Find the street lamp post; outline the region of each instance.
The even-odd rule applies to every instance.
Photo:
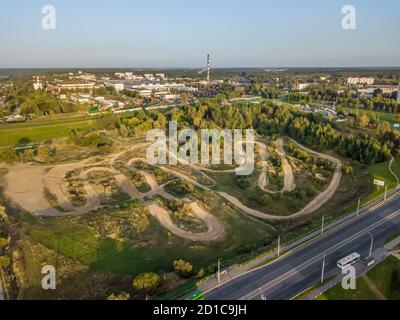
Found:
[[[322,218],[321,234],[322,236],[324,233],[324,228],[325,218],[325,214]]]
[[[362,198],[359,198],[358,203],[357,213],[357,217],[358,217],[360,213],[361,199]]]
[[[369,257],[373,256],[372,255],[374,241],[374,237],[372,233],[370,231],[369,234],[371,237],[371,242],[369,254]]]
[[[323,260],[322,269],[321,280],[321,284],[323,284],[324,280],[325,267],[326,253],[324,253]]]
[[[220,259],[218,259],[218,284],[222,283],[221,282],[221,278],[220,265]]]
[[[277,254],[278,252],[278,257],[280,257],[280,253],[281,249],[280,247],[281,243],[281,237],[279,234],[278,239],[278,250]]]

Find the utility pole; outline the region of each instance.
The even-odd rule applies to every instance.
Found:
[[[278,257],[280,257],[280,253],[281,249],[280,248],[281,237],[279,234],[278,239]]]
[[[388,189],[388,185],[386,185],[385,190],[384,201],[386,201],[387,197]]]
[[[220,274],[221,276],[220,269],[220,259],[218,259],[218,284],[222,283],[221,282],[221,279]]]
[[[325,218],[325,214],[322,218],[321,234],[322,236],[324,233],[324,228]]]
[[[373,235],[370,231],[369,234],[371,237],[371,244],[370,248],[369,257],[373,256],[372,255],[374,240],[374,239]]]
[[[362,198],[359,198],[358,203],[357,213],[357,217],[358,217],[360,213],[361,199]]]
[[[326,253],[324,253],[323,262],[322,269],[321,280],[321,284],[323,284],[324,280],[325,267]]]

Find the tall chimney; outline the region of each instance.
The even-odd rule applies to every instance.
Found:
[[[211,65],[210,58],[210,54],[208,54],[207,57],[207,81],[210,82],[210,77]]]

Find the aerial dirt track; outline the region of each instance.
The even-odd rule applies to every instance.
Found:
[[[204,222],[208,229],[208,231],[203,233],[195,233],[183,230],[175,225],[172,221],[168,212],[163,208],[154,203],[147,206],[151,214],[152,215],[157,218],[164,227],[174,234],[180,237],[193,241],[208,241],[222,238],[225,232],[225,228],[223,224],[215,217],[211,215],[200,207],[196,202],[191,202],[190,207],[195,214]]]
[[[177,198],[164,191],[164,186],[159,185],[153,176],[143,171],[139,171],[144,177],[151,190],[146,193],[142,193],[120,172],[116,169],[104,166],[98,166],[82,170],[80,178],[84,185],[87,200],[83,207],[76,207],[72,205],[64,187],[63,180],[67,172],[89,165],[88,159],[80,162],[71,164],[63,164],[52,167],[27,165],[19,165],[12,167],[6,177],[6,196],[14,202],[19,204],[22,208],[39,216],[49,216],[53,217],[64,216],[82,215],[101,208],[100,197],[88,180],[88,175],[93,172],[107,172],[111,174],[122,192],[126,193],[133,199],[143,199],[158,195],[168,200],[173,200]],[[179,237],[194,241],[208,242],[221,239],[225,233],[225,227],[218,219],[204,210],[195,201],[189,204],[192,211],[206,226],[208,230],[202,233],[195,233],[183,230],[173,224],[168,212],[157,204],[153,202],[146,204],[151,214],[169,231]],[[44,196],[44,188],[48,189],[52,194],[56,195],[59,204],[65,212],[52,208]],[[103,165],[113,163],[121,154],[111,157]],[[129,166],[139,159],[132,159],[128,164]]]
[[[224,192],[220,192],[219,194],[235,206],[244,212],[250,215],[260,219],[272,221],[283,221],[308,215],[321,208],[326,202],[330,200],[337,190],[341,182],[343,165],[340,160],[331,156],[314,151],[298,143],[297,141],[290,139],[292,143],[301,148],[307,152],[334,163],[337,166],[333,177],[327,189],[314,198],[307,206],[298,212],[288,216],[279,216],[269,215],[260,211],[252,209],[246,206],[238,199]],[[283,139],[279,139],[278,147],[282,156],[286,156],[283,149]],[[286,179],[290,182],[291,178]],[[290,166],[290,171],[293,173]]]
[[[144,199],[158,195],[169,200],[177,199],[164,190],[164,186],[160,186],[152,175],[143,171],[138,171],[144,177],[151,190],[146,193],[142,193],[119,171],[110,167],[118,158],[127,152],[149,144],[145,143],[132,147],[126,151],[107,157],[104,162],[81,172],[80,178],[83,183],[87,198],[85,204],[81,207],[73,207],[64,187],[63,180],[67,172],[90,165],[90,161],[86,160],[75,163],[55,165],[51,167],[20,164],[10,168],[6,178],[6,196],[14,202],[19,204],[22,208],[39,216],[58,216],[86,214],[101,207],[99,196],[87,180],[87,176],[90,172],[99,171],[104,171],[112,174],[121,190],[133,199]],[[319,153],[303,146],[295,141],[291,140],[294,144],[308,152],[336,164],[336,170],[328,188],[314,199],[302,210],[289,216],[277,216],[258,211],[245,206],[240,200],[224,192],[217,192],[220,196],[245,213],[257,218],[272,221],[287,220],[307,215],[321,208],[335,193],[340,183],[342,175],[342,165],[341,161],[331,156]],[[152,215],[156,217],[164,227],[176,235],[188,239],[197,239],[193,241],[213,241],[221,238],[225,230],[223,224],[217,219],[202,209],[194,202],[190,205],[194,213],[206,224],[208,231],[204,233],[194,234],[181,229],[174,225],[164,209],[151,202],[147,204]],[[283,138],[277,140],[277,151],[281,158],[287,162],[287,166],[283,165],[285,176],[285,184],[284,191],[293,190],[294,184],[294,178],[292,169],[286,158],[283,146]],[[159,167],[164,171],[208,191],[212,191],[212,186],[203,185],[182,173],[163,166]],[[263,171],[259,180],[259,186],[265,186],[267,166],[267,146],[260,142],[256,142],[260,149]],[[56,195],[59,204],[66,212],[61,212],[50,206],[43,193],[44,188],[49,189],[52,194]],[[207,176],[205,172],[212,172],[213,170],[194,165],[186,164],[193,169],[207,177],[212,182],[216,184],[214,180]],[[127,164],[131,170],[135,170],[131,165],[136,161],[145,159],[138,158],[130,160]],[[214,172],[222,172],[233,173],[234,170],[218,170]],[[260,188],[266,192],[265,188]]]
[[[284,142],[283,138],[279,138],[276,143],[277,147],[275,148],[277,153],[281,159],[283,172],[284,176],[284,188],[280,191],[272,191],[267,188],[268,180],[268,175],[267,177],[268,169],[268,161],[267,163],[268,154],[266,145],[261,143],[260,146],[260,155],[262,159],[262,166],[263,170],[260,176],[258,184],[259,188],[269,194],[274,194],[294,191],[296,187],[294,180],[294,176],[292,167],[286,157],[286,153],[283,146]]]

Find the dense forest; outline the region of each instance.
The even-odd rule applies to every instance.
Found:
[[[254,128],[261,135],[269,136],[276,135],[288,135],[308,146],[321,151],[331,149],[342,155],[367,164],[371,164],[387,160],[393,155],[399,155],[400,136],[389,128],[376,134],[368,133],[351,134],[338,130],[333,122],[318,115],[302,113],[288,105],[279,106],[267,101],[263,102],[261,106],[242,103],[232,106],[221,105],[221,101],[217,99],[202,99],[197,105],[173,109],[164,115],[157,112],[139,111],[133,118],[123,120],[129,132],[135,133],[144,132],[150,128],[155,127],[166,129],[166,123],[171,120],[178,121],[180,127],[185,128],[189,127],[199,129],[213,128],[244,129]]]

